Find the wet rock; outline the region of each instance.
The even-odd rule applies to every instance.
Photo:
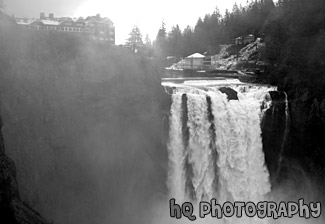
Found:
[[[325,115],[325,99],[323,99],[321,103],[320,108],[322,114]]]
[[[229,100],[238,100],[238,96],[236,91],[228,87],[222,87],[218,89],[220,90],[219,91],[223,93],[227,94],[228,101]]]
[[[282,151],[285,151],[289,139],[285,137],[287,128],[285,111],[286,105],[285,100],[285,96],[283,92],[271,91],[270,95],[272,99],[272,106],[264,113],[264,117],[261,124],[262,134],[263,149],[265,156],[265,161],[270,174],[272,184],[277,181],[277,177],[279,168],[279,162]]]
[[[263,144],[267,165],[271,174],[272,184],[275,184],[275,174],[283,178],[277,178],[276,182],[280,182],[287,177],[290,177],[292,170],[299,168],[309,176],[311,175],[323,186],[325,186],[324,176],[325,174],[325,140],[324,136],[325,130],[325,98],[323,92],[318,92],[312,88],[307,88],[294,86],[289,88],[283,89],[288,93],[289,123],[289,133],[284,143],[284,132],[286,128],[285,123],[285,104],[281,103],[285,97],[281,92],[269,92],[273,100],[271,108],[265,113],[264,120],[264,124],[262,128]],[[278,166],[279,157],[279,153],[283,148],[282,156],[283,161],[281,167]]]
[[[271,91],[269,92],[272,100],[272,103],[281,103],[285,101],[286,96],[284,92],[278,91]]]

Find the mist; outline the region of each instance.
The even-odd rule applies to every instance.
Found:
[[[7,155],[15,161],[17,168],[17,177],[22,199],[49,221],[58,223],[150,223],[150,214],[152,205],[166,194],[166,177],[167,157],[164,143],[161,138],[163,133],[162,120],[163,103],[166,99],[159,78],[159,69],[153,66],[146,59],[122,49],[68,34],[24,31],[18,29],[6,19],[1,19],[0,46],[1,55],[0,66],[1,112],[3,119],[3,133]]]

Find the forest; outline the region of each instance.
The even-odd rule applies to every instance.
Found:
[[[325,47],[324,43],[325,39],[325,4],[323,0],[281,0],[277,1],[269,0],[253,0],[243,6],[234,4],[232,11],[220,12],[217,7],[213,10],[212,14],[207,14],[198,19],[197,23],[193,27],[189,25],[182,31],[178,25],[173,26],[168,32],[163,21],[155,39],[152,44],[147,35],[144,42],[139,28],[135,27],[131,32],[128,40],[127,45],[131,45],[133,49],[138,48],[139,52],[149,57],[155,57],[162,59],[168,56],[174,56],[178,58],[185,57],[196,52],[203,54],[212,55],[217,54],[220,49],[220,45],[233,43],[234,38],[252,34],[257,38],[261,38],[265,43],[265,49],[262,57],[268,65],[268,71],[262,81],[276,85],[294,85],[299,82],[307,81],[309,85],[324,83],[324,78],[323,76],[325,64]],[[316,92],[322,91],[318,86]]]
[[[254,0],[243,6],[235,3],[231,12],[227,10],[222,14],[217,7],[212,14],[206,14],[203,18],[199,18],[193,29],[190,23],[182,32],[178,25],[173,26],[170,31],[167,31],[163,22],[157,34],[157,38],[154,42],[155,47],[162,48],[164,56],[168,55],[184,57],[194,52],[202,53],[207,52],[211,54],[215,53],[218,49],[219,45],[224,44],[231,43],[234,38],[245,35],[252,34],[256,37],[272,37],[272,41],[277,41],[283,44],[290,38],[297,36],[313,36],[319,34],[324,28],[324,2],[320,0],[280,0],[275,3],[271,0]],[[269,55],[270,61],[273,56]]]

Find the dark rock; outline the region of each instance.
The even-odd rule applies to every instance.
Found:
[[[2,123],[2,119],[0,115],[0,156],[3,156],[5,152],[4,149],[4,142],[3,137],[1,133]]]
[[[278,91],[271,91],[269,92],[271,97],[272,101],[273,104],[278,102],[283,103],[285,100],[286,96],[284,92]]]
[[[325,98],[323,93],[310,87],[300,86],[291,86],[282,89],[287,92],[287,96],[289,112],[289,131],[285,140],[284,137],[286,128],[285,109],[286,105],[284,100],[286,95],[282,92],[269,92],[273,100],[271,108],[265,113],[262,129],[263,143],[263,149],[265,153],[266,163],[271,174],[272,184],[280,183],[288,179],[297,168],[306,174],[303,175],[308,177],[312,176],[321,189],[325,189],[325,140],[324,136],[325,130]],[[282,150],[282,163],[279,168],[279,156]],[[302,178],[301,183],[305,182]],[[322,190],[324,194],[325,196],[325,190]]]
[[[228,101],[229,100],[238,100],[238,96],[236,91],[228,87],[222,87],[218,89],[220,90],[219,91],[223,93],[227,94]]]
[[[9,158],[5,154],[4,147],[4,143],[1,131],[2,126],[1,117],[0,118],[0,213],[0,223],[12,224],[44,224],[49,223],[40,216],[40,215],[21,201],[18,189],[18,185],[16,179],[16,170],[14,162]]]
[[[12,202],[11,204],[12,208],[14,211],[14,216],[16,223],[23,224],[44,224],[49,223],[44,219],[36,212],[27,205],[26,204],[21,202],[19,199],[15,198]]]
[[[270,94],[272,98],[272,104],[270,108],[265,112],[264,117],[261,124],[262,133],[263,149],[265,156],[265,162],[270,174],[272,185],[277,181],[278,177],[279,165],[281,153],[285,150],[288,142],[288,136],[286,136],[286,131],[289,127],[287,125],[285,109],[286,107],[285,96],[283,92],[272,91]]]
[[[305,90],[299,93],[295,92],[292,92],[289,97],[289,103],[291,122],[291,135],[292,141],[290,142],[290,146],[286,152],[286,157],[297,159],[304,170],[314,175],[319,175],[323,179],[325,172],[325,137],[324,139],[325,127],[324,99],[318,99],[311,94],[310,95],[310,90]]]
[[[325,115],[325,99],[323,99],[321,103],[320,108],[322,114]]]

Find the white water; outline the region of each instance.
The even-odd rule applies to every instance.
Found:
[[[192,164],[193,174],[192,181],[194,189],[195,197],[199,201],[206,199],[208,200],[215,197],[216,193],[213,182],[216,175],[214,171],[214,167],[212,154],[212,150],[209,145],[210,145],[211,138],[209,132],[210,123],[208,120],[207,101],[205,95],[199,92],[197,93],[187,93],[188,100],[187,104],[188,112],[188,120],[187,124],[189,128],[189,145],[187,149],[189,154],[189,163]]]
[[[195,204],[203,200],[208,201],[213,198],[217,199],[220,204],[226,201],[251,201],[256,202],[266,200],[266,196],[270,191],[269,174],[265,165],[264,154],[262,150],[262,144],[260,123],[264,112],[270,104],[269,90],[276,90],[272,87],[260,86],[251,86],[235,82],[227,85],[237,91],[239,100],[228,100],[226,95],[217,90],[226,83],[219,85],[209,83],[203,88],[197,83],[172,85],[173,89],[170,122],[170,139],[168,148],[169,156],[169,175],[168,182],[170,198],[175,198],[177,202],[191,201]],[[184,134],[182,130],[182,119],[187,119],[186,125],[189,133],[188,143],[184,142]],[[187,115],[182,107],[182,94],[186,94],[187,100]],[[214,118],[209,120],[209,114],[207,97],[211,97],[211,112]],[[191,183],[191,193],[187,189],[187,184]]]
[[[170,126],[170,138],[168,147],[169,151],[168,150],[169,156],[169,177],[168,184],[170,191],[170,195],[177,195],[177,198],[181,201],[185,201],[185,177],[184,166],[185,152],[182,137],[182,126],[181,117],[182,111],[181,107],[182,99],[182,95],[178,93],[173,94],[173,102],[171,107]]]

